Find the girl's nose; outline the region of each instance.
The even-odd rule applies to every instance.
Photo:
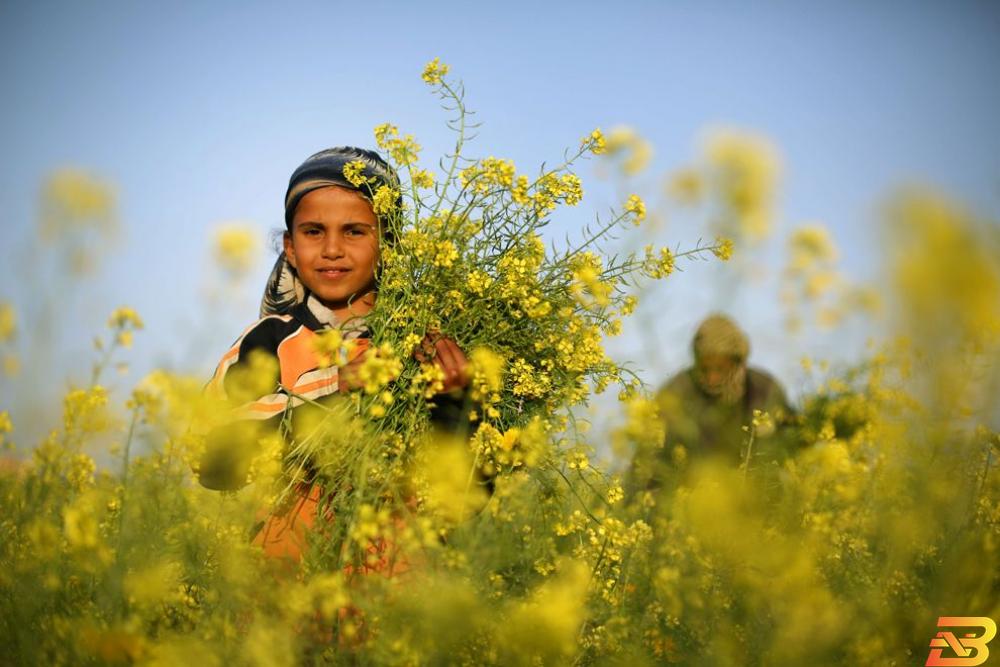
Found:
[[[327,234],[323,248],[323,256],[334,258],[343,256],[343,240],[339,234]]]

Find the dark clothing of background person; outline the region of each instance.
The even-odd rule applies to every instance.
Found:
[[[688,369],[674,376],[657,394],[657,401],[666,426],[666,447],[671,450],[675,445],[683,445],[690,459],[714,457],[735,465],[740,464],[748,436],[742,427],[750,424],[755,410],[766,412],[775,420],[777,431],[781,431],[781,425],[792,412],[782,387],[771,375],[761,369],[747,368],[744,394],[734,405],[725,404],[702,390],[695,379],[693,369]],[[765,432],[755,436],[755,447],[762,456],[773,448],[771,441],[781,433],[769,434]]]
[[[701,322],[692,343],[695,364],[671,378],[657,393],[656,398],[665,433],[662,449],[637,451],[630,472],[630,485],[633,491],[657,488],[678,477],[690,463],[709,459],[733,466],[746,462],[751,466],[783,460],[793,447],[792,432],[787,426],[793,413],[781,385],[768,372],[746,366],[751,344],[746,334],[729,318],[716,314]],[[770,417],[754,430],[754,442],[749,460],[746,456],[749,433],[743,428],[751,425],[756,410]]]

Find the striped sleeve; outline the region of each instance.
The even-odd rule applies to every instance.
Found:
[[[263,318],[245,330],[224,355],[219,363],[207,389],[212,395],[235,402],[234,417],[238,419],[268,419],[282,413],[288,405],[288,395],[280,387],[280,363],[278,357],[278,348],[284,338],[298,326],[289,315],[276,315]]]

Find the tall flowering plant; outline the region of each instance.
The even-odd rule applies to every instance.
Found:
[[[554,434],[567,429],[571,407],[586,401],[590,393],[618,383],[627,398],[641,385],[636,377],[605,354],[603,338],[620,333],[622,321],[637,305],[627,290],[639,280],[669,276],[680,257],[712,253],[726,260],[732,245],[723,239],[683,252],[651,247],[622,257],[605,255],[605,245],[624,227],[640,225],[647,214],[642,199],[633,194],[618,211],[586,228],[577,244],[559,248],[546,245],[541,234],[558,206],[577,207],[584,195],[581,179],[574,171],[582,159],[607,150],[601,130],[588,133],[557,167],[540,171],[536,177],[519,172],[511,159],[467,157],[468,117],[461,85],[448,78],[448,67],[436,59],[426,66],[423,77],[453,116],[448,126],[455,132],[455,150],[441,161],[443,174],[422,168],[418,140],[388,123],[375,127],[375,141],[401,174],[398,185],[366,183],[363,162],[347,164],[344,177],[367,192],[384,227],[377,303],[367,319],[373,342],[359,373],[363,388],[323,419],[325,426],[293,447],[291,459],[316,471],[323,487],[351,493],[335,493],[336,514],[343,516],[343,504],[375,507],[392,497],[412,508],[413,486],[422,487],[417,442],[427,432],[435,402],[461,402],[459,432],[469,436],[468,459],[455,459],[455,477],[471,481],[457,492],[464,498],[473,478],[501,476],[526,468],[564,469],[572,454],[550,446]],[[438,335],[452,338],[470,358],[470,386],[461,398],[440,398],[444,376],[422,348]],[[350,358],[350,345],[334,330],[319,342],[330,361]],[[344,525],[340,536],[347,538],[351,529]]]

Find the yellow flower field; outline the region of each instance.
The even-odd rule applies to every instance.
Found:
[[[766,139],[724,131],[705,144],[705,160],[671,175],[666,190],[676,202],[708,201],[717,221],[714,240],[685,249],[654,244],[632,253],[615,252],[615,235],[645,230],[655,206],[635,193],[586,228],[576,245],[548,245],[541,235],[553,211],[576,207],[586,196],[579,165],[586,160],[622,160],[627,177],[643,169],[653,148],[627,129],[587,131],[554,168],[526,170],[501,157],[467,158],[468,111],[447,66],[435,58],[421,76],[452,114],[455,152],[441,161],[424,158],[416,138],[387,123],[375,128],[374,142],[400,172],[400,184],[369,193],[393,240],[382,252],[378,301],[368,320],[373,338],[355,390],[326,405],[303,400],[278,435],[242,423],[233,452],[244,486],[237,491],[215,492],[198,484],[209,430],[231,423],[242,401],[203,391],[207,378],[155,370],[118,401],[108,379],[144,330],[143,309],[108,305],[108,328],[97,340],[91,381],[65,392],[61,422],[39,442],[21,442],[17,416],[0,407],[0,661],[20,665],[347,665],[899,665],[924,664],[941,615],[1000,619],[1000,376],[1000,240],[995,227],[942,195],[925,189],[899,193],[885,209],[886,322],[881,339],[847,371],[814,370],[817,388],[803,397],[786,443],[774,444],[775,415],[759,414],[746,427],[746,446],[740,467],[702,462],[676,444],[658,419],[663,407],[629,367],[610,358],[604,346],[636,308],[636,295],[653,280],[675,280],[686,260],[735,261],[770,230],[771,189],[780,167]],[[872,305],[861,287],[835,277],[838,249],[818,223],[793,234],[782,279],[791,316],[836,319]],[[431,416],[441,370],[415,355],[429,331],[450,336],[469,352],[470,368],[460,433],[435,432]],[[67,171],[47,185],[56,204],[42,212],[47,229],[112,231],[113,188]],[[301,563],[269,558],[251,541],[268,511],[293,503],[303,484],[317,490],[319,513]],[[247,228],[229,224],[214,236],[215,261],[232,281],[246,274],[261,246]],[[605,390],[619,394],[621,411],[588,432],[585,406]],[[317,351],[329,365],[345,365],[355,343],[334,332],[319,337]],[[13,355],[20,320],[13,304],[0,304],[0,356]],[[251,385],[273,372],[274,359],[261,357],[247,366],[248,397],[275,389]]]

